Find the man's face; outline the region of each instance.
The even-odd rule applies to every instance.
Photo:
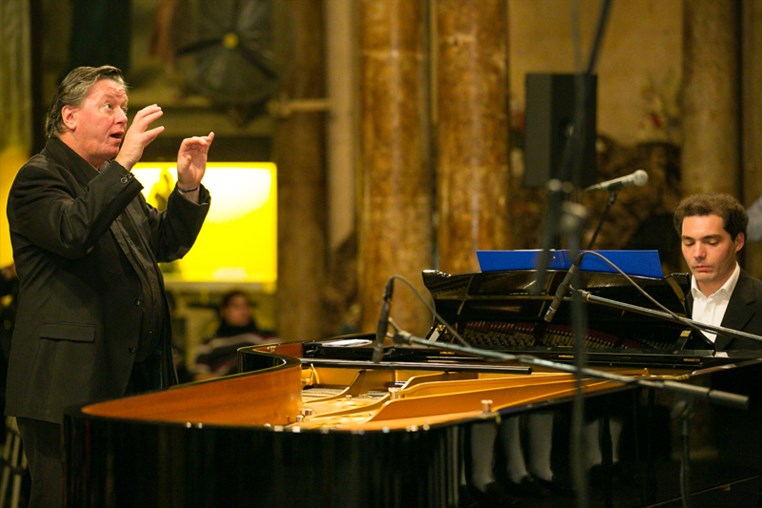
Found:
[[[683,219],[681,237],[682,253],[702,293],[709,295],[718,290],[727,280],[735,269],[736,261],[736,253],[743,247],[745,239],[743,234],[739,234],[734,241],[724,227],[724,220],[718,215],[711,214],[703,216],[689,216]]]
[[[64,122],[69,130],[60,137],[65,142],[75,151],[92,165],[97,168],[117,155],[126,130],[127,120],[127,95],[124,87],[115,81],[108,79],[104,79],[95,83],[81,105],[77,107],[67,106],[62,111]]]

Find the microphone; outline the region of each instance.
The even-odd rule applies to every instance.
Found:
[[[551,303],[544,316],[544,320],[548,323],[550,323],[554,317],[563,298],[567,293],[572,280],[577,271],[578,267],[578,263],[573,263],[562,281],[558,287]]]
[[[626,187],[632,186],[636,186],[640,187],[645,185],[649,180],[648,174],[645,170],[639,169],[630,174],[606,181],[588,187],[583,191],[587,192],[601,190],[607,190],[610,192],[614,192]]]
[[[386,337],[390,319],[389,319],[394,277],[390,277],[387,282],[384,292],[377,328],[373,351],[372,358],[372,363],[379,363],[383,356],[383,344]]]

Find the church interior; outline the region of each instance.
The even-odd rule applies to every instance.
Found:
[[[378,333],[380,307],[398,335],[431,338],[432,330],[446,335],[435,310],[457,322],[473,303],[479,316],[490,316],[489,300],[512,283],[484,271],[478,252],[560,250],[656,251],[660,277],[687,272],[671,217],[682,197],[701,192],[724,192],[750,207],[762,192],[762,0],[215,0],[4,0],[0,9],[0,206],[0,268],[14,264],[5,204],[17,170],[45,145],[43,119],[60,79],[75,66],[111,64],[123,69],[128,86],[130,115],[149,103],[162,106],[164,132],[147,149],[134,171],[148,203],[160,209],[175,185],[176,148],[184,137],[216,133],[204,182],[213,200],[198,241],[185,258],[160,266],[172,305],[173,344],[192,399],[239,410],[238,401],[209,402],[220,393],[213,383],[194,383],[194,362],[218,323],[221,298],[231,290],[244,292],[263,344],[286,345]],[[265,458],[217,465],[222,468],[272,467],[272,472],[251,484],[262,490],[294,474],[293,488],[324,485],[310,506],[423,506],[460,508],[498,506],[550,507],[565,504],[599,507],[689,506],[761,506],[762,464],[732,459],[719,480],[715,460],[729,454],[713,447],[709,420],[735,416],[702,401],[678,414],[682,396],[655,390],[616,398],[617,389],[589,401],[586,431],[621,436],[621,462],[638,468],[617,469],[620,450],[603,447],[604,470],[578,472],[573,430],[576,414],[571,388],[559,409],[528,398],[517,415],[490,409],[499,400],[479,393],[483,422],[441,430],[457,410],[414,425],[441,425],[427,439],[409,431],[365,429],[327,445],[319,438],[331,432],[303,431],[302,442],[276,448],[234,426],[234,438]],[[499,447],[485,459],[472,450],[490,447],[477,439],[528,444],[537,425],[553,438],[554,484],[529,486],[512,492],[463,494],[464,478],[478,474],[480,460],[510,462],[513,446]],[[190,447],[172,455],[173,438],[155,444],[181,472],[166,485],[189,485],[180,498],[157,479],[142,483],[160,506],[224,506],[192,492],[194,468],[178,465]],[[337,495],[327,486],[358,474],[340,460],[343,445],[354,453],[361,433],[380,461],[359,477],[378,475],[365,494]],[[166,418],[141,408],[176,403],[162,393],[123,407],[95,406],[90,414],[149,421]],[[762,278],[762,244],[748,240],[738,262],[751,275]],[[80,479],[71,499],[87,488],[118,506],[129,494]],[[628,183],[616,192],[585,191],[594,184],[632,176],[638,170],[647,172],[647,183]],[[383,484],[395,456],[437,495],[397,477]],[[451,455],[464,468],[434,480],[433,464],[412,456],[431,454],[444,464]],[[96,428],[77,420],[66,430],[73,439],[104,439]],[[680,490],[685,467],[684,441],[692,441],[692,495]],[[223,482],[233,504],[254,487],[234,487],[206,469],[200,481]],[[337,461],[317,472],[295,456],[300,450]],[[295,506],[278,494],[265,494],[251,506]],[[254,354],[238,363],[242,370],[275,369]],[[280,409],[253,420],[271,431]],[[238,457],[238,452],[220,450],[228,438],[214,433],[220,457]],[[125,439],[152,440],[142,430],[124,429]],[[310,415],[291,404],[284,411],[305,423]],[[228,386],[247,394],[243,378],[232,377]],[[499,298],[495,312],[519,312]],[[221,425],[210,408],[209,433]],[[610,292],[600,291],[611,298],[631,293],[623,288]],[[193,420],[179,408],[172,421]],[[125,449],[126,465],[113,475],[135,466]],[[313,374],[301,373],[302,386],[314,381]],[[561,319],[574,319],[565,301]],[[578,222],[563,229],[565,213]],[[387,445],[373,433],[393,436]],[[593,324],[597,306],[587,308]]]

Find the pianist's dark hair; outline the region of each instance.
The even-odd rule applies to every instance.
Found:
[[[673,220],[674,226],[678,234],[681,235],[683,221],[686,217],[693,216],[718,215],[724,220],[724,229],[730,234],[731,238],[735,240],[738,234],[743,233],[745,237],[748,220],[748,216],[744,207],[733,197],[727,194],[715,193],[702,193],[693,195],[683,199],[676,209]]]
[[[51,103],[46,120],[45,127],[47,138],[58,137],[67,130],[62,117],[62,109],[66,106],[80,106],[94,85],[102,79],[114,80],[126,89],[127,87],[121,70],[112,66],[104,65],[99,67],[80,66],[72,70],[63,78]]]

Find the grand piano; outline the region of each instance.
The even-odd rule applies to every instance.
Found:
[[[426,336],[413,343],[385,342],[381,361],[373,362],[374,335],[365,334],[244,348],[239,351],[239,374],[150,393],[95,403],[67,410],[64,426],[66,505],[72,507],[216,507],[220,506],[401,507],[476,507],[469,475],[473,461],[494,451],[474,448],[473,435],[488,426],[497,426],[512,416],[551,411],[563,422],[578,392],[589,402],[621,398],[632,401],[640,438],[631,443],[639,472],[635,495],[613,501],[616,506],[679,506],[679,483],[674,470],[659,475],[659,462],[674,458],[676,438],[667,439],[675,422],[659,417],[658,407],[669,407],[686,396],[661,389],[661,383],[693,387],[701,396],[691,397],[692,414],[700,417],[695,444],[706,449],[714,438],[706,419],[717,410],[707,396],[714,381],[743,373],[749,379],[760,379],[758,353],[715,354],[710,350],[685,349],[690,333],[685,324],[603,304],[587,303],[587,332],[579,340],[572,331],[571,305],[564,301],[550,324],[542,318],[566,270],[548,270],[541,291],[529,290],[537,274],[532,270],[509,270],[452,275],[431,270],[422,274],[439,316]],[[707,506],[719,501],[724,506],[757,506],[759,499],[760,412],[754,410],[758,389],[747,391],[753,409],[723,408],[724,414],[742,429],[744,446],[748,456],[728,455],[714,449],[710,463],[718,465],[706,478],[693,476]],[[619,273],[584,271],[579,274],[581,285],[589,294],[644,307],[653,305]],[[682,299],[689,280],[683,273],[664,277],[628,277],[674,313],[683,314]],[[575,364],[575,341],[583,340],[590,369],[654,384],[623,383],[592,375],[579,376],[554,366]],[[568,442],[562,438],[553,455],[557,464],[569,464]],[[458,343],[455,333],[476,350],[454,351],[433,346]],[[481,355],[478,351],[509,352],[519,357],[500,361]],[[600,502],[611,505],[611,496]]]

